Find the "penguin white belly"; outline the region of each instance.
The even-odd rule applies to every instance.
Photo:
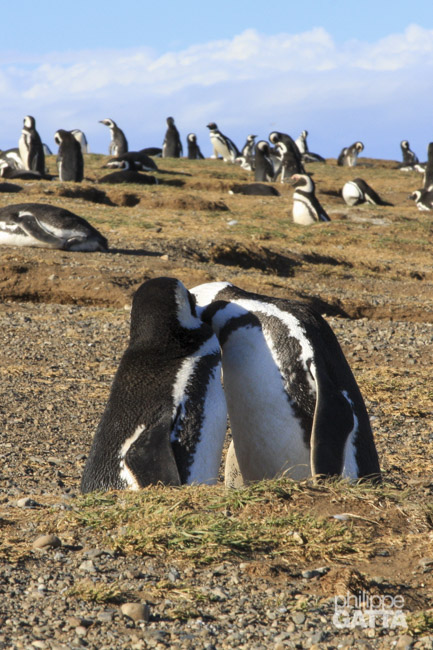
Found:
[[[350,206],[354,206],[363,201],[364,199],[363,194],[358,186],[354,183],[349,181],[343,187],[342,193],[345,203]]]
[[[315,219],[307,203],[303,200],[294,196],[293,203],[293,210],[292,214],[294,222],[301,225],[310,225],[316,223],[317,219]]]
[[[310,452],[304,441],[304,432],[300,421],[295,415],[288,396],[284,389],[283,379],[261,330],[255,326],[233,331],[223,347],[223,375],[230,421],[236,453],[243,479],[249,481],[271,478],[284,474],[298,480],[310,476]]]
[[[0,245],[17,246],[21,246],[44,247],[43,243],[35,238],[27,235],[23,233],[20,229],[15,226],[8,228],[2,228],[0,224]]]

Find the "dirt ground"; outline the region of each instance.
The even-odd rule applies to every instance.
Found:
[[[121,355],[127,345],[130,298],[143,281],[158,276],[178,277],[189,288],[206,281],[228,280],[245,289],[273,296],[301,299],[312,303],[327,318],[337,335],[363,393],[370,414],[386,486],[395,497],[364,502],[361,498],[306,489],[298,506],[329,517],[343,509],[364,525],[366,535],[376,542],[374,551],[335,565],[323,579],[307,587],[312,593],[332,593],[345,571],[359,571],[368,581],[380,575],[395,593],[405,593],[410,611],[427,611],[433,601],[433,468],[433,420],[431,376],[433,352],[433,220],[430,212],[420,212],[408,195],[423,184],[421,174],[400,172],[395,162],[360,158],[356,169],[336,167],[335,160],[307,165],[315,180],[317,196],[331,217],[331,222],[307,227],[295,225],[291,218],[291,185],[275,183],[281,197],[255,197],[228,194],[231,184],[252,181],[250,173],[221,161],[159,160],[158,186],[97,184],[106,157],[88,154],[85,158],[85,181],[79,185],[47,181],[13,181],[24,189],[15,194],[0,192],[0,206],[28,202],[51,203],[82,215],[108,239],[108,253],[79,253],[31,248],[4,247],[0,249],[0,373],[2,377],[1,415],[2,504],[27,494],[43,501],[48,495],[77,494],[83,463]],[[391,206],[346,206],[338,193],[345,181],[362,176]],[[20,527],[20,513],[11,519]],[[47,161],[54,173],[54,156]]]

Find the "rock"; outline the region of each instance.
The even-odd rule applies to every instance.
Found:
[[[56,535],[52,534],[45,534],[47,535],[42,535],[36,539],[33,543],[32,547],[35,549],[42,549],[57,548],[62,545],[61,541]]]
[[[150,609],[148,605],[144,603],[125,603],[121,605],[121,611],[124,616],[126,616],[136,622],[141,621],[148,622],[150,617]]]

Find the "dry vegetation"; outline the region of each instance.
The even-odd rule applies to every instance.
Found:
[[[407,610],[414,612],[410,630],[417,634],[432,630],[433,567],[433,428],[431,366],[433,347],[433,317],[432,214],[418,211],[407,195],[422,184],[421,175],[398,172],[396,163],[361,158],[357,170],[336,167],[335,161],[307,166],[314,175],[318,196],[333,221],[306,228],[291,223],[291,186],[276,184],[282,197],[253,197],[228,195],[231,183],[252,180],[249,173],[220,161],[159,160],[158,186],[96,184],[105,156],[86,155],[86,181],[78,186],[52,182],[17,183],[25,188],[18,194],[0,194],[0,205],[37,201],[65,207],[86,218],[108,238],[111,252],[90,254],[32,249],[2,248],[0,262],[1,315],[5,324],[8,314],[24,319],[14,330],[15,353],[0,350],[0,373],[5,381],[3,462],[18,456],[20,467],[13,472],[22,494],[36,495],[44,510],[1,510],[0,558],[13,562],[32,562],[31,542],[37,530],[57,532],[65,544],[74,545],[83,534],[121,554],[157,557],[168,562],[203,564],[247,560],[273,580],[287,581],[304,569],[327,564],[331,571],[306,587],[319,597],[352,588],[381,589],[374,576],[383,576],[387,593],[404,593]],[[138,494],[113,494],[78,497],[67,513],[51,507],[63,489],[77,493],[83,457],[103,407],[118,360],[126,345],[128,308],[133,292],[145,279],[165,275],[178,277],[188,288],[205,281],[228,280],[250,291],[310,301],[327,317],[336,332],[365,397],[372,419],[385,480],[382,487],[354,486],[338,481],[318,486],[282,481],[256,485],[242,491],[226,492],[222,486],[173,489],[155,487]],[[347,207],[337,193],[345,181],[360,176],[394,207]],[[32,477],[28,451],[16,443],[18,435],[30,441],[33,455],[65,457],[61,486],[42,472],[39,481]],[[84,581],[76,584],[70,597],[98,602],[122,602],[128,597],[117,584],[99,586]],[[14,408],[7,382],[13,378],[16,401],[43,402],[48,394],[51,406],[30,423]],[[199,596],[187,583],[176,586],[159,582],[153,596],[160,599],[170,590],[172,599],[197,603]],[[52,339],[65,340],[66,369],[60,368],[50,355],[50,331]],[[98,353],[100,334],[92,341],[92,323],[99,322],[113,354]],[[65,316],[68,305],[70,326],[57,325],[56,314]],[[79,418],[70,422],[74,401],[82,409]],[[19,357],[25,341],[33,350]],[[32,305],[48,305],[45,311],[32,311]],[[96,346],[89,358],[88,345]],[[48,161],[54,172],[54,157]]]

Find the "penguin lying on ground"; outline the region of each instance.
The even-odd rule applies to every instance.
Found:
[[[0,244],[15,246],[28,246],[75,251],[104,251],[108,249],[107,240],[83,218],[65,209],[46,204],[32,203],[23,203],[0,208]]]
[[[171,485],[198,483],[214,484],[217,480],[226,428],[226,403],[221,383],[221,356],[219,344],[211,328],[197,317],[194,299],[181,282],[175,279],[162,277],[146,281],[136,292],[132,302],[130,337],[129,345],[122,357],[111,388],[109,399],[93,440],[81,481],[81,492],[116,489],[136,489],[160,482]]]
[[[234,163],[236,159],[240,156],[240,152],[234,142],[228,137],[222,134],[218,128],[216,123],[212,122],[207,125],[209,132],[210,139],[213,149],[213,158],[217,158],[221,156],[225,162],[230,162]]]
[[[311,177],[307,174],[296,174],[291,177],[291,182],[295,189],[293,196],[293,207],[292,211],[293,221],[298,224],[305,225],[310,225],[320,221],[325,222],[330,221],[330,218],[318,200],[315,195],[315,185]]]
[[[126,137],[124,133],[117,125],[113,120],[109,118],[98,121],[105,125],[110,128],[110,134],[111,138],[109,148],[109,155],[114,156],[119,156],[124,154],[128,152],[128,143]]]
[[[429,190],[421,189],[422,190],[417,190],[413,192],[409,195],[409,198],[415,201],[417,208],[421,211],[429,211],[433,209],[433,190]]]
[[[353,180],[346,182],[341,191],[343,199],[347,205],[352,206],[358,205],[364,203],[369,203],[375,205],[391,206],[394,204],[384,201],[362,178],[357,178]]]
[[[97,182],[100,183],[114,184],[129,183],[148,185],[153,185],[158,184],[158,180],[154,176],[142,173],[138,171],[134,162],[132,159],[123,159],[122,164],[122,168],[101,177]]]
[[[343,148],[338,157],[337,162],[337,166],[349,166],[351,167],[356,165],[358,156],[364,149],[364,146],[362,142],[358,141],[348,147]]]
[[[279,191],[271,185],[267,185],[260,183],[248,183],[246,184],[237,184],[232,186],[229,191],[230,194],[257,195],[266,196],[280,196]]]
[[[202,309],[201,319],[211,325],[221,344],[224,385],[233,440],[228,451],[225,472],[226,486],[237,487],[249,482],[286,475],[298,480],[308,477],[341,475],[354,480],[361,478],[380,478],[379,463],[367,412],[358,386],[334,333],[325,320],[308,305],[296,301],[273,298],[244,291],[226,282],[214,282],[194,287],[191,291]]]
[[[157,164],[149,155],[142,151],[137,151],[135,152],[128,152],[122,155],[109,159],[104,166],[105,168],[124,169],[133,169],[143,171],[158,171]]]
[[[55,134],[54,139],[59,148],[57,158],[57,163],[60,182],[82,182],[84,175],[84,161],[81,146],[79,142],[70,131],[60,129]]]

